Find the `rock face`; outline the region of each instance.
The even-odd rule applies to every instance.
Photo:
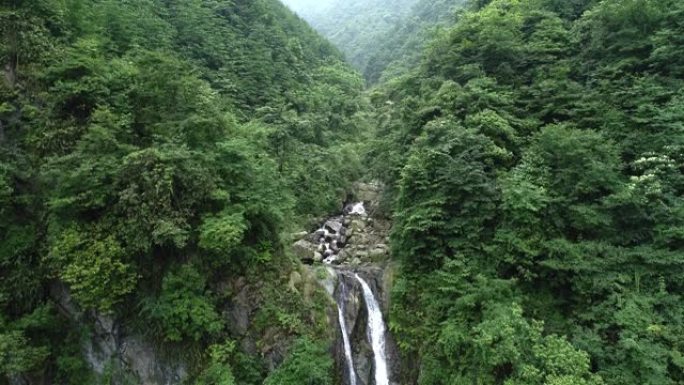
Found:
[[[96,374],[104,376],[109,369],[114,384],[123,383],[127,381],[143,385],[164,385],[181,384],[188,376],[186,365],[169,359],[155,346],[141,336],[135,335],[126,335],[118,322],[108,316],[95,313],[83,313],[75,306],[67,289],[62,284],[54,284],[51,290],[51,295],[55,300],[60,310],[71,319],[80,323],[89,324],[94,326],[89,338],[85,339],[82,347],[86,360]]]

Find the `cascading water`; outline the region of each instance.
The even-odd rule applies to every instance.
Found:
[[[342,300],[338,305],[338,317],[342,335],[344,348],[348,369],[349,385],[356,385],[356,375],[354,367],[350,341],[346,326],[346,323],[344,315],[344,302],[346,295],[346,289],[343,282],[341,282],[341,287],[342,291],[341,296]]]
[[[355,277],[362,287],[365,301],[368,312],[368,331],[374,355],[375,371],[375,385],[389,385],[385,348],[385,325],[382,317],[382,313],[380,307],[369,286],[357,273]]]
[[[350,207],[350,211],[349,214],[353,214],[365,216],[367,213],[363,202],[359,202],[354,204]]]

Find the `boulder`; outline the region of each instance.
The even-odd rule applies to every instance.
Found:
[[[369,254],[367,251],[359,250],[358,250],[354,253],[354,257],[358,258],[363,260],[364,259],[368,258]]]
[[[388,251],[387,249],[379,248],[375,248],[371,249],[368,253],[369,258],[373,261],[376,262],[380,260],[385,259],[388,255]]]
[[[302,232],[297,232],[292,234],[292,239],[297,240],[299,240],[305,238],[309,233],[306,231],[300,231]]]
[[[353,243],[359,245],[368,245],[369,243],[369,238],[367,234],[363,233],[357,233],[352,240]]]
[[[312,243],[308,241],[304,240],[299,240],[293,244],[292,249],[294,253],[300,260],[312,262],[314,253],[317,247]]]
[[[349,254],[345,249],[341,250],[337,256],[337,260],[341,263],[346,261],[349,257]]]
[[[355,219],[351,221],[351,226],[350,224],[351,229],[353,232],[357,232],[366,228],[366,224],[363,220],[359,219]]]
[[[319,263],[323,261],[323,255],[319,252],[314,252],[314,254],[313,258],[314,262],[315,262]]]
[[[331,219],[327,221],[326,220],[325,227],[337,234],[340,233],[340,232],[343,227],[343,223],[338,219]]]

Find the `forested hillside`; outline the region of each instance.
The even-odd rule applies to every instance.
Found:
[[[329,0],[316,7],[300,0],[283,0],[308,21],[317,30],[343,51],[348,61],[361,71],[368,83],[375,85],[389,66],[388,78],[402,73],[419,62],[425,47],[440,27],[452,24],[457,16],[457,12],[466,4],[464,0]]]
[[[387,39],[387,32],[395,26],[402,24],[416,0],[352,0],[342,1],[336,0],[331,2],[324,8],[320,8],[318,12],[307,14],[306,18],[314,28],[342,50],[347,60],[364,74],[371,63],[371,54],[384,45]]]
[[[466,5],[466,0],[417,0],[404,18],[385,30],[374,48],[367,53],[369,56],[368,61],[362,72],[368,83],[375,84],[382,79],[387,80],[405,73],[411,68],[419,64],[430,41],[435,38],[445,26],[452,25]]]
[[[351,180],[356,179],[360,168],[355,143],[365,134],[363,80],[342,61],[339,52],[276,0],[198,1],[38,0],[4,2],[0,7],[0,58],[4,69],[0,91],[0,382],[74,384],[121,382],[118,361],[106,362],[95,377],[91,369],[93,354],[80,351],[93,333],[87,320],[113,319],[124,335],[142,335],[167,356],[187,363],[188,382],[199,384],[262,384],[272,350],[294,344],[292,355],[267,383],[277,384],[283,378],[301,382],[300,365],[316,365],[306,376],[317,376],[319,383],[330,383],[332,359],[321,353],[330,339],[321,310],[326,302],[289,294],[286,288],[288,274],[299,267],[283,252],[281,233],[338,207]],[[246,332],[254,346],[237,341],[236,328],[223,313],[239,293],[248,294],[247,304],[256,310]],[[74,311],[84,317],[75,322]],[[62,285],[71,293],[65,298]]]
[[[682,280],[684,265],[684,2],[671,0],[608,0],[602,1],[496,0],[477,4],[431,44],[421,64],[406,75],[389,80],[372,92],[380,131],[370,154],[376,176],[388,184],[394,211],[393,256],[401,262],[401,278],[395,283],[390,325],[405,354],[405,383],[432,384],[629,384],[672,385],[684,383],[684,305]]]

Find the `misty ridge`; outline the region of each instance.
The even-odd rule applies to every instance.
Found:
[[[440,28],[456,20],[456,13],[464,8],[465,0],[337,0],[326,0],[318,2],[303,0],[283,0],[284,3],[342,51],[347,61],[360,71],[369,84],[377,83],[386,71],[386,78],[397,76],[406,71],[418,63],[426,43],[432,39]]]

